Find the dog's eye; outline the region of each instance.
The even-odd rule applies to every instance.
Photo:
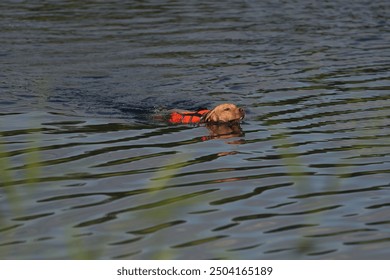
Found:
[[[229,111],[231,109],[229,108],[225,108],[224,111]]]

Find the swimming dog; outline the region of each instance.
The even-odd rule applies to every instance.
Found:
[[[204,123],[207,124],[214,123],[212,124],[227,123],[231,123],[235,122],[238,123],[245,117],[245,113],[243,109],[238,107],[233,104],[225,103],[217,106],[211,110],[205,109],[201,109],[197,111],[190,111],[174,109],[169,111],[168,122],[175,124],[200,124]]]

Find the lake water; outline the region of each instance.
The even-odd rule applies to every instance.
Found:
[[[0,2],[0,109],[0,259],[386,259],[390,258],[390,2],[383,1],[249,1],[48,1],[6,0]],[[191,109],[214,106],[224,102],[234,103],[246,109],[246,118],[241,125],[242,133],[211,138],[208,128],[151,122],[150,115],[157,110],[175,108]]]

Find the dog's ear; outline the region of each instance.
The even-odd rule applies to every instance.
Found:
[[[202,116],[201,121],[203,123],[207,123],[218,122],[219,119],[217,114],[216,114],[214,110],[211,110],[211,111]]]

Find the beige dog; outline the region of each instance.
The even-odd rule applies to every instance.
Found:
[[[236,105],[225,103],[227,104],[222,104],[217,106],[213,109],[207,113],[201,118],[201,122],[208,123],[221,123],[232,122],[237,121],[238,122],[244,118],[245,117],[245,113],[243,109],[236,106]]]
[[[218,123],[239,122],[245,117],[245,113],[243,109],[236,106],[237,105],[225,103],[217,106],[211,110],[204,109],[197,111],[171,110],[168,121],[175,124],[188,124],[211,123]]]

